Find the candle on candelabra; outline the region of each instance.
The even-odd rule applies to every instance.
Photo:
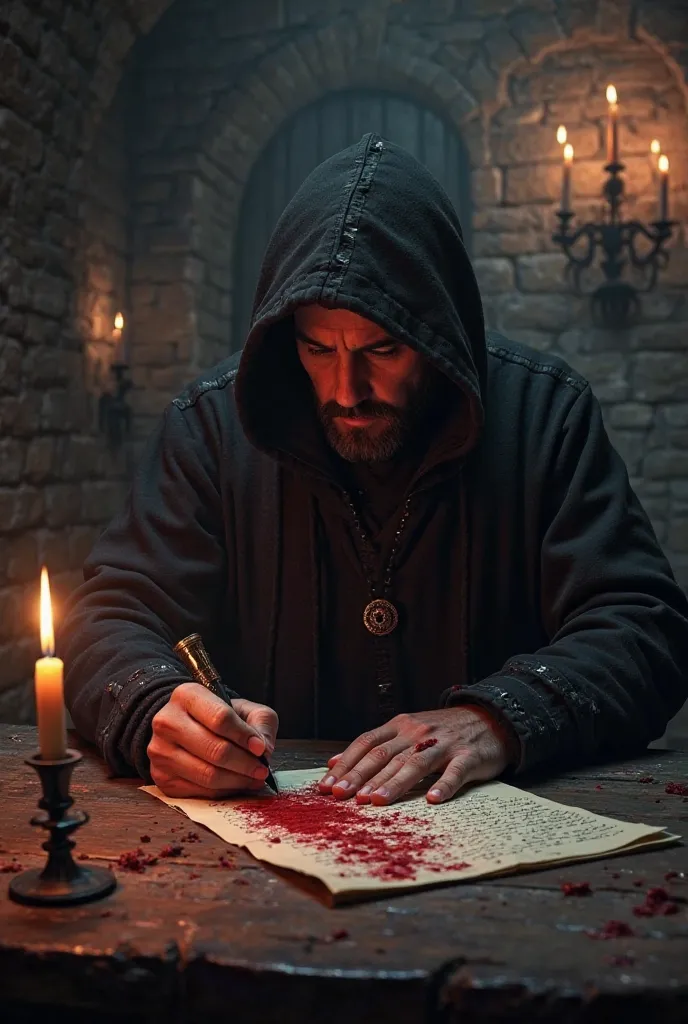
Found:
[[[564,157],[562,183],[562,193],[561,206],[562,212],[568,213],[571,209],[571,189],[572,167],[574,152],[573,146],[568,142],[564,148]]]
[[[566,144],[568,136],[566,127],[564,125],[560,125],[557,130],[556,136],[558,144],[562,146]]]
[[[114,344],[114,354],[113,363],[120,364],[127,361],[126,360],[122,338],[124,326],[124,317],[120,311],[115,316],[113,324],[112,337]]]
[[[656,169],[657,167],[659,158],[661,154],[661,145],[659,139],[653,139],[650,145],[650,150],[653,160],[653,164]]]
[[[659,220],[664,222],[668,220],[669,208],[669,160],[666,155],[661,154],[658,161],[659,181]]]
[[[55,649],[51,601],[47,569],[43,567],[41,574],[40,599],[40,632],[43,657],[37,660],[35,666],[35,694],[40,755],[43,760],[60,760],[66,756],[66,734],[63,686],[63,662],[54,656]]]
[[[607,136],[607,164],[618,164],[619,160],[618,133],[618,97],[616,88],[611,84],[607,87],[606,94],[608,105]]]

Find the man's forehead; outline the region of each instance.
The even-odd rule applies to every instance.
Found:
[[[299,306],[294,315],[296,326],[307,334],[327,332],[345,333],[355,333],[362,338],[369,337],[386,333],[376,323],[350,310],[341,308],[329,308],[314,304]]]

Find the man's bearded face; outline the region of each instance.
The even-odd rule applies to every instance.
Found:
[[[312,382],[320,418],[329,444],[346,461],[380,462],[392,458],[428,412],[432,397],[431,374],[428,366],[418,352],[392,338],[376,324],[355,313],[342,309],[331,309],[314,304],[301,307],[295,313],[296,338],[299,357]]]

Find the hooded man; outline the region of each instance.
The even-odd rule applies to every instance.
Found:
[[[660,734],[688,695],[688,606],[603,427],[600,409],[586,380],[557,358],[485,333],[480,296],[452,204],[427,170],[404,150],[372,134],[315,168],[286,208],[269,243],[256,294],[251,328],[243,351],[208,372],[171,403],[140,464],[127,506],[96,543],[62,632],[68,704],[78,731],[95,743],[115,773],[138,773],[172,796],[212,796],[262,787],[267,770],[258,760],[280,736],[350,741],[321,784],[324,791],[385,805],[436,772],[428,800],[446,800],[469,781],[638,753]],[[191,632],[200,632],[233,697],[233,708],[193,681],[172,647]]]

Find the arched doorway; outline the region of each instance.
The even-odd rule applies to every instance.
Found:
[[[444,187],[460,216],[470,252],[470,173],[468,159],[460,136],[444,118],[415,100],[380,91],[349,90],[330,94],[299,111],[285,123],[264,149],[254,166],[246,188],[239,220],[234,261],[233,315],[231,350],[235,351],[242,346],[247,333],[257,279],[265,248],[279,216],[306,176],[323,160],[356,141],[366,132],[373,131],[406,148],[430,170]]]

